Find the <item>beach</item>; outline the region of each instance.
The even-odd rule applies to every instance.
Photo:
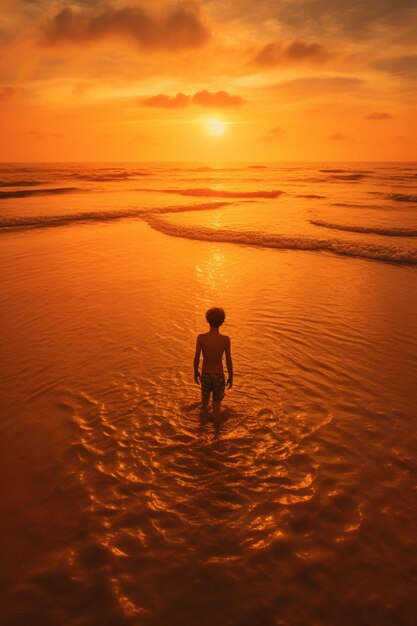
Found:
[[[416,501],[417,231],[416,164],[239,164],[218,166],[174,164],[4,164],[0,178],[1,299],[2,494],[3,586],[5,624],[177,626],[218,623],[225,626],[390,625],[411,626],[416,623]],[[225,398],[220,428],[202,417],[192,369],[196,335],[206,330],[205,311],[213,305],[226,309],[225,333],[231,336],[236,382]]]

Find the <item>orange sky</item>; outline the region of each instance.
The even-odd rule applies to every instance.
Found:
[[[203,0],[177,3],[155,0],[151,2],[86,0],[2,0],[0,30],[0,159],[4,161],[190,161],[417,160],[417,125],[416,104],[417,82],[417,6],[414,0],[306,0]]]

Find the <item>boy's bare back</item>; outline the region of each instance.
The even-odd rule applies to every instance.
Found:
[[[211,373],[223,373],[223,355],[226,351],[226,358],[230,353],[230,338],[227,336],[209,331],[209,332],[198,335],[197,342],[200,345],[203,356],[202,372]]]

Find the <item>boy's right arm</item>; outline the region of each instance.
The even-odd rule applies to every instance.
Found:
[[[228,374],[228,379],[226,384],[229,389],[232,387],[233,381],[233,367],[231,353],[231,341],[229,337],[227,337],[225,352],[226,354],[226,362]]]

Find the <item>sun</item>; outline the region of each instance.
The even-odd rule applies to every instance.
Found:
[[[212,136],[219,137],[224,134],[226,128],[226,124],[220,120],[216,119],[210,119],[205,122],[205,125],[207,133]]]

